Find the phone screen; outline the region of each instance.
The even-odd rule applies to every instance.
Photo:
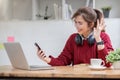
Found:
[[[35,46],[40,50],[41,50],[40,46],[36,43],[35,42]]]

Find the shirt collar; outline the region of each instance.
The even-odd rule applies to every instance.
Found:
[[[88,38],[84,38],[83,35],[80,35],[82,39],[82,40],[86,40],[87,39],[92,35],[93,35],[93,31],[86,37]]]

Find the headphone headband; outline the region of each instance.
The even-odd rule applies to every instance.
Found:
[[[85,38],[79,34],[76,34],[75,41],[77,45],[83,45],[83,41]],[[91,32],[89,36],[88,34],[87,40],[89,45],[93,45],[95,43],[95,39],[93,35],[93,31],[92,34]]]

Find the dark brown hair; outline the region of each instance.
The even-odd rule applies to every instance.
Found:
[[[72,17],[72,19],[76,18],[78,16],[82,16],[83,18],[88,24],[89,26],[93,21],[94,23],[94,27],[98,26],[97,25],[97,19],[99,19],[99,21],[102,19],[103,15],[99,10],[90,8],[91,7],[85,7],[78,9],[74,14]],[[106,30],[101,30],[104,31]]]

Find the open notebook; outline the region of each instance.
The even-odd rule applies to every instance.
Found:
[[[32,66],[28,65],[28,63],[25,57],[24,53],[20,44],[21,43],[15,42],[11,43],[7,42],[5,43],[3,43],[6,51],[10,60],[11,63],[14,68],[28,70],[50,70],[54,69],[50,66],[41,66],[35,65],[33,66],[31,65]]]

